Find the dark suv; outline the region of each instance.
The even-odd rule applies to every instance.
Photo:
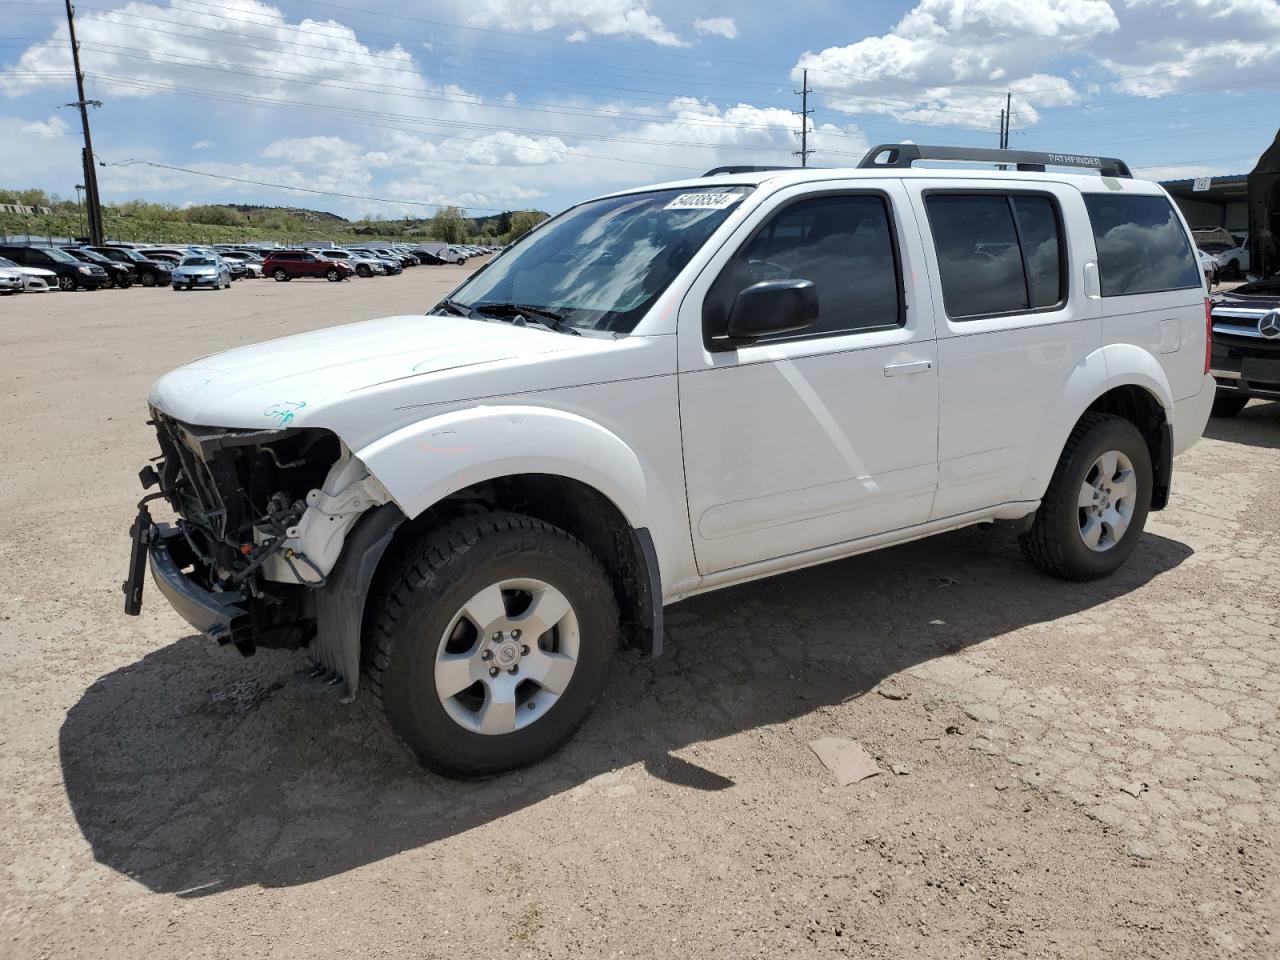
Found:
[[[76,246],[68,246],[61,249],[83,263],[95,264],[101,267],[107,272],[110,286],[122,289],[128,289],[136,281],[136,272],[131,266],[113,261],[106,257],[92,250]]]
[[[110,280],[105,269],[101,265],[84,263],[60,249],[52,247],[0,245],[0,255],[20,265],[51,270],[56,274],[59,288],[64,291],[79,289],[96,289],[108,285]]]
[[[1220,417],[1235,416],[1254,397],[1280,401],[1280,276],[1244,284],[1231,291],[1217,294],[1212,298],[1212,350],[1210,374],[1219,382],[1212,415]]]
[[[130,248],[107,246],[83,248],[97,253],[110,260],[133,268],[140,284],[147,287],[166,287],[171,283],[172,265],[165,262],[151,259]]]
[[[287,281],[295,278],[322,277],[333,282],[338,282],[352,275],[353,270],[351,262],[301,250],[285,250],[269,252],[263,262],[263,275],[272,277],[278,281]]]

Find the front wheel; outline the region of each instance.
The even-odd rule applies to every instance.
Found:
[[[1019,540],[1025,553],[1041,570],[1064,579],[1080,581],[1099,579],[1117,570],[1132,552],[1142,534],[1152,495],[1152,470],[1150,454],[1144,437],[1130,421],[1113,415],[1094,413],[1084,415],[1071,433],[1031,527]]]
[[[77,287],[76,279],[68,275],[63,275],[58,278],[57,284],[60,290],[66,292],[74,291]]]
[[[156,286],[156,279],[153,273],[143,273],[140,278],[140,283],[145,287],[152,287]]]
[[[428,534],[398,562],[398,571],[379,601],[366,643],[368,654],[365,690],[391,733],[426,766],[446,775],[471,777],[500,773],[534,762],[566,743],[601,696],[619,639],[618,614],[610,583],[598,561],[583,544],[561,529],[521,514],[493,513],[453,521]]]
[[[339,282],[342,278],[338,270],[334,269],[330,269],[325,273],[326,279],[330,282]]]
[[[1218,418],[1232,418],[1239,414],[1245,407],[1249,400],[1249,396],[1233,393],[1217,393],[1213,402],[1211,416]]]
[[[369,267],[362,265],[356,268],[357,275],[362,278],[367,278],[371,276],[371,271]]]

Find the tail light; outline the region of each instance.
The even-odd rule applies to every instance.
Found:
[[[1213,302],[1210,298],[1206,297],[1204,301],[1205,309],[1205,338],[1204,373],[1208,374],[1211,366],[1212,348],[1212,310]]]

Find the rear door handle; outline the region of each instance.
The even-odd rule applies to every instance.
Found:
[[[883,369],[884,376],[888,377],[913,375],[929,371],[933,365],[932,360],[920,360],[910,362],[885,365]]]

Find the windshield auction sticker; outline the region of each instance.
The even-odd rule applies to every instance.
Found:
[[[668,210],[715,210],[727,208],[741,199],[742,195],[737,193],[704,193],[685,193],[671,200],[663,209]]]

